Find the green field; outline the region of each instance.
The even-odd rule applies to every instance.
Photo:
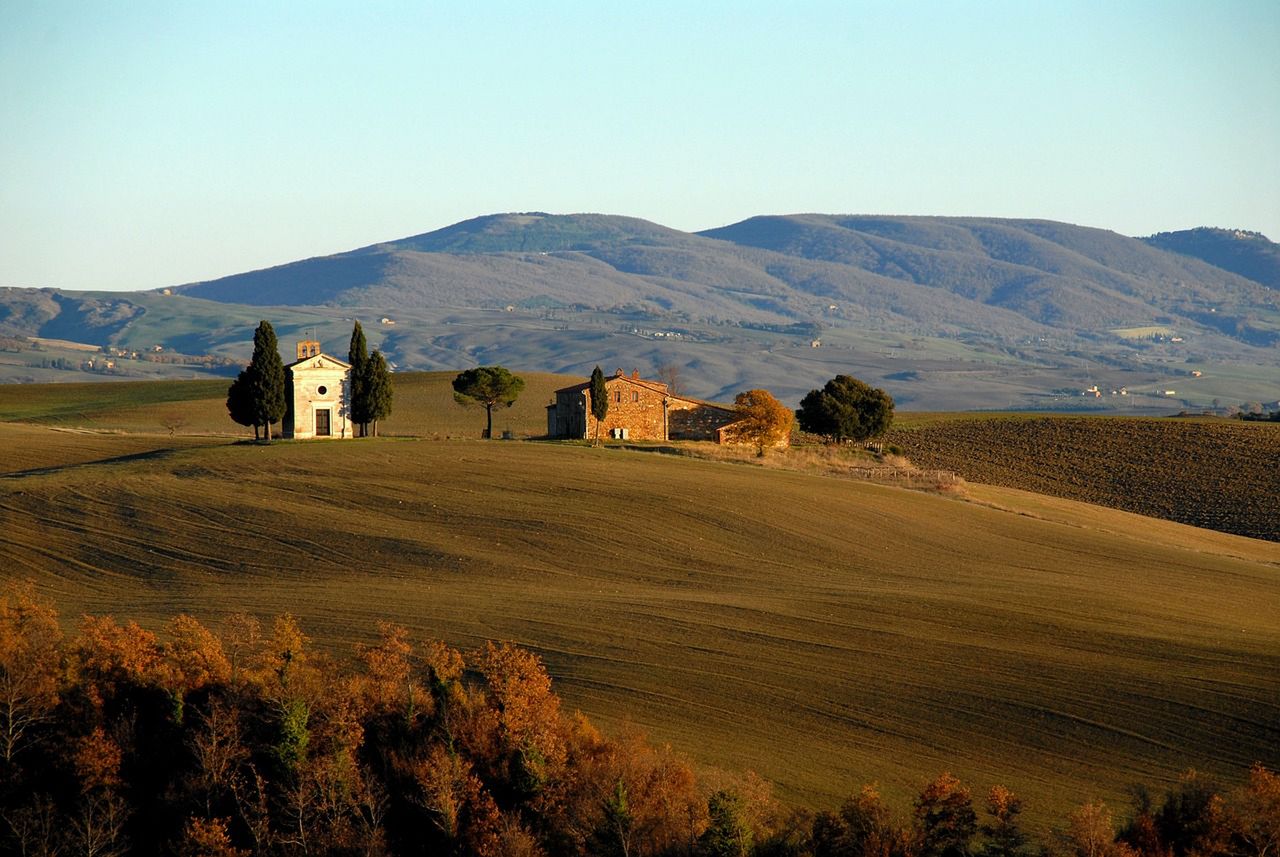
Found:
[[[110,432],[167,433],[176,417],[178,435],[232,435],[251,437],[252,432],[231,422],[224,407],[229,380],[52,384],[0,386],[0,422],[22,422]],[[479,437],[485,423],[484,409],[460,406],[454,401],[450,384],[457,372],[395,374],[395,396],[393,416],[380,427],[383,433],[402,436],[445,437]],[[508,428],[518,437],[541,436],[546,430],[545,406],[553,399],[555,389],[584,380],[575,376],[520,372],[527,385],[513,407],[494,411],[495,436]]]
[[[215,624],[230,611],[295,612],[320,642],[342,651],[386,618],[460,646],[510,638],[542,653],[565,701],[612,729],[631,722],[706,766],[759,771],[789,800],[829,807],[862,782],[875,780],[899,803],[929,776],[949,768],[980,790],[1000,781],[1026,797],[1032,822],[1042,827],[1089,797],[1123,805],[1126,784],[1166,784],[1190,766],[1236,782],[1251,762],[1280,765],[1280,546],[1020,491],[972,485],[967,500],[797,472],[558,443],[475,441],[484,414],[456,408],[439,377],[398,386],[400,407],[387,428],[416,438],[260,446],[212,436],[102,433],[114,418],[145,426],[167,402],[74,404],[98,432],[68,432],[57,397],[29,388],[33,418],[62,425],[0,424],[0,523],[0,569],[35,579],[71,622],[80,611],[104,612],[154,625],[182,610]],[[545,397],[528,394],[511,413],[513,431],[535,433]]]

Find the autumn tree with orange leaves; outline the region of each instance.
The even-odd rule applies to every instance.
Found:
[[[36,598],[33,583],[12,583],[0,591],[0,757],[6,768],[16,764],[18,755],[36,736],[38,727],[50,719],[60,699],[59,693],[62,682],[63,639],[55,611]]]
[[[724,429],[733,442],[748,444],[756,448],[758,456],[764,457],[766,448],[784,446],[788,443],[795,420],[794,412],[785,406],[766,390],[754,389],[737,394],[734,401],[735,421]]]

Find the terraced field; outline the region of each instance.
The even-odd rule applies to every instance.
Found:
[[[955,471],[970,481],[1018,488],[1260,539],[1280,540],[1280,424],[1213,420],[1082,417],[936,415],[930,418],[917,417],[905,427],[895,429],[886,440],[900,446],[917,466]]]

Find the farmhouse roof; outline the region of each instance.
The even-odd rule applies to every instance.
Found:
[[[617,381],[623,381],[661,393],[670,395],[668,391],[668,385],[664,383],[642,379],[634,371],[631,376],[627,376],[619,369],[615,375],[605,377],[606,386]],[[589,379],[583,382],[556,390],[557,393],[566,392],[578,392],[588,390],[592,384]],[[678,396],[674,398],[684,398]]]
[[[733,407],[687,396],[670,393],[668,385],[664,383],[640,378],[637,371],[628,376],[620,368],[614,375],[605,377],[605,387],[620,381],[635,385],[663,394],[668,398],[714,408],[727,412],[733,412]],[[590,379],[577,384],[558,389],[556,393],[586,392],[591,388]],[[553,402],[548,408],[556,407]]]

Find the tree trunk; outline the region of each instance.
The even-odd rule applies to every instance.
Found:
[[[484,436],[485,439],[492,439],[492,404],[486,404],[487,420],[487,425]]]

